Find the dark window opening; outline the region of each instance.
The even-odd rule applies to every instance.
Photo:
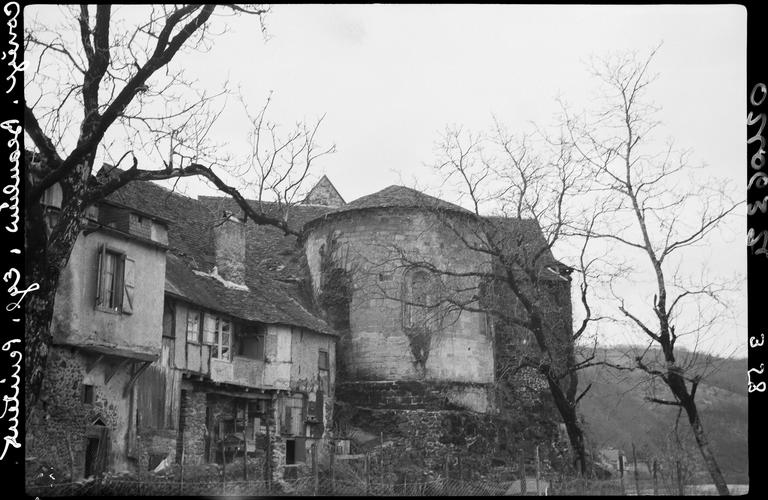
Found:
[[[304,463],[306,460],[306,441],[303,437],[299,439],[290,439],[286,440],[286,465],[293,465],[299,463]]]
[[[85,384],[83,387],[83,395],[82,402],[86,404],[93,404],[94,400],[94,385]]]
[[[98,454],[99,445],[100,441],[98,438],[88,438],[87,440],[85,458],[85,466],[84,477],[89,477],[95,474],[96,472],[94,469],[95,462]]]
[[[321,370],[329,370],[329,357],[328,352],[324,350],[320,350],[319,352],[318,363],[318,368]]]
[[[162,337],[175,338],[175,309],[167,300],[164,304],[164,308],[162,330]]]
[[[286,440],[286,464],[289,465],[295,464],[295,452],[296,444],[295,440]]]
[[[264,360],[264,336],[246,332],[239,340],[237,354],[239,356],[255,360]]]
[[[160,464],[167,456],[167,454],[149,454],[148,466],[147,470],[152,471],[160,465]]]

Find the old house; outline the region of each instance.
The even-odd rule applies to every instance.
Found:
[[[270,259],[257,259],[253,229],[230,211],[217,209],[221,199],[196,200],[176,194],[150,182],[128,185],[88,210],[88,224],[78,239],[58,289],[52,329],[54,340],[42,396],[44,415],[37,415],[27,434],[29,454],[79,478],[107,471],[145,471],[178,461],[187,464],[220,463],[244,452],[260,457],[270,449],[273,475],[280,478],[286,466],[305,461],[313,443],[323,444],[331,426],[334,397],[336,333],[305,302],[298,281],[265,273]],[[45,197],[51,218],[56,216],[56,189]]]
[[[238,205],[226,197],[186,197],[149,182],[130,183],[88,211],[89,222],[62,277],[53,327],[55,341],[44,389],[45,415],[38,416],[29,440],[33,454],[70,465],[75,478],[105,470],[151,470],[163,463],[197,464],[224,461],[244,452],[263,457],[268,448],[275,477],[306,459],[313,442],[324,452],[331,437],[375,436],[391,445],[378,464],[412,461],[426,470],[442,470],[461,455],[467,468],[489,469],[498,451],[516,452],[525,441],[542,442],[557,434],[556,416],[544,385],[534,372],[522,370],[513,383],[502,387],[500,376],[530,342],[526,334],[478,310],[420,306],[443,301],[446,292],[477,294],[487,303],[490,287],[472,274],[499,265],[493,258],[471,250],[459,235],[472,235],[472,220],[463,208],[398,185],[347,203],[325,176],[301,203],[290,208],[289,221],[303,235],[298,240],[276,229],[243,221]],[[553,301],[547,328],[554,332],[570,330],[570,280],[548,252],[539,271]],[[540,229],[529,221],[499,219],[500,227],[519,241],[540,241]],[[430,265],[449,270],[455,277],[428,272]],[[513,297],[493,297],[515,309]]]

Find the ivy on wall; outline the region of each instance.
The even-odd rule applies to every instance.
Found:
[[[326,318],[334,329],[341,331],[348,331],[350,327],[350,305],[352,298],[352,285],[351,272],[347,270],[348,259],[346,253],[343,259],[338,239],[340,235],[337,231],[328,234],[325,241],[319,249],[320,263],[320,292],[318,298],[318,302],[325,314]]]

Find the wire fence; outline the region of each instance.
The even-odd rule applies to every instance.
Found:
[[[71,483],[58,483],[48,486],[27,486],[27,495],[40,497],[79,496],[313,496],[514,496],[518,495],[595,496],[631,496],[676,495],[680,492],[675,487],[659,484],[654,488],[645,485],[638,489],[633,485],[616,479],[598,480],[542,478],[538,484],[538,492],[531,477],[523,493],[520,481],[471,481],[448,478],[440,478],[428,481],[395,483],[355,481],[309,476],[285,481],[187,481],[183,482],[165,481],[141,481],[109,478]],[[685,485],[685,495],[717,495],[716,490],[698,485]],[[746,484],[743,489],[731,488],[734,494],[746,493]]]
[[[298,496],[321,495],[348,496],[433,496],[504,495],[511,487],[512,483],[493,483],[477,481],[464,481],[453,479],[439,479],[431,481],[398,484],[373,482],[366,484],[354,481],[334,480],[323,478],[316,481],[312,476],[278,482],[252,481],[232,481],[224,483],[217,481],[193,482],[173,482],[108,479],[71,483],[58,483],[48,486],[28,486],[27,491],[28,495],[42,497],[77,496]]]

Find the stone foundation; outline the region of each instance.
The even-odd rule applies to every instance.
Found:
[[[119,472],[135,470],[135,461],[127,460],[125,452],[129,413],[129,398],[123,396],[123,390],[130,377],[125,367],[113,374],[108,383],[104,384],[106,366],[103,360],[88,372],[87,368],[94,360],[76,349],[60,346],[52,346],[46,365],[46,375],[39,402],[26,428],[25,443],[27,457],[35,457],[31,467],[44,463],[55,467],[54,475],[61,479],[68,478],[78,479],[83,477],[85,470],[85,459],[88,429],[95,423],[103,424],[109,431],[110,449],[105,469]],[[93,386],[92,403],[84,403],[84,383]]]
[[[466,409],[481,413],[491,411],[493,407],[493,386],[486,384],[478,384],[454,382],[408,381],[401,381],[359,382],[342,382],[337,385],[336,394],[339,399],[363,408],[386,409],[458,410]]]

